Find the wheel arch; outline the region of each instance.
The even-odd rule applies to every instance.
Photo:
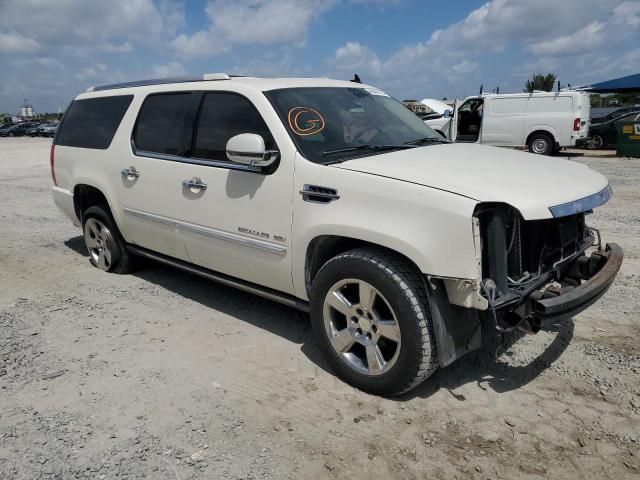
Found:
[[[107,197],[99,187],[86,183],[77,183],[73,189],[73,195],[74,209],[77,217],[82,224],[83,220],[82,215],[85,210],[91,206],[101,204],[106,205],[113,217],[113,211]]]
[[[532,137],[537,134],[545,134],[551,137],[553,142],[556,144],[558,143],[558,138],[557,133],[552,127],[544,126],[534,126],[529,133],[526,138],[525,144],[528,145]]]
[[[422,273],[417,263],[405,254],[397,250],[384,245],[348,236],[327,234],[314,237],[308,244],[306,249],[304,270],[305,274],[305,290],[309,296],[310,290],[314,279],[321,267],[330,259],[349,250],[360,247],[373,247],[386,250],[400,256],[411,264],[418,272]]]
[[[480,348],[481,344],[481,321],[477,310],[459,307],[451,304],[443,281],[435,278],[429,278],[410,257],[395,249],[375,243],[352,237],[337,235],[320,235],[313,238],[307,246],[305,257],[305,286],[308,297],[315,277],[322,266],[331,258],[352,249],[360,247],[373,247],[385,250],[401,257],[411,265],[422,275],[429,298],[439,364],[443,367],[448,365],[468,352]]]

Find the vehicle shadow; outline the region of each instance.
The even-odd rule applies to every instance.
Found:
[[[452,364],[438,371],[424,383],[413,390],[397,398],[401,402],[417,397],[427,398],[443,388],[447,390],[457,399],[461,401],[465,400],[464,395],[454,392],[460,387],[469,383],[476,383],[478,387],[484,390],[490,389],[497,393],[503,393],[517,389],[529,383],[535,379],[558,359],[570,344],[574,334],[574,326],[573,319],[553,325],[545,331],[556,333],[552,342],[538,355],[526,364],[522,365],[515,350],[510,350],[526,333],[519,331],[513,332],[508,336],[498,357],[485,351],[472,352]]]
[[[313,343],[313,334],[306,314],[295,309],[234,288],[167,266],[150,261],[143,261],[139,268],[132,275],[200,304],[208,308],[251,324],[296,344]]]
[[[89,257],[89,253],[86,247],[83,236],[79,235],[80,236],[73,237],[65,241],[64,242],[65,246],[77,253],[85,257]]]
[[[300,346],[301,352],[314,364],[330,374],[334,374],[316,344],[308,315],[290,307],[155,262],[141,260],[141,266],[132,275],[214,310],[246,322],[283,338]],[[515,355],[509,348],[524,336],[523,332],[515,332],[509,335],[498,358],[484,351],[472,352],[451,365],[439,370],[435,374],[413,390],[392,400],[404,402],[416,398],[427,398],[444,388],[460,401],[465,401],[464,396],[454,391],[460,387],[473,382],[483,389],[490,388],[499,394],[520,388],[536,378],[560,357],[573,338],[574,324],[572,320],[553,326],[547,330],[557,333],[546,349],[524,366],[508,360]],[[63,242],[67,247],[84,256],[88,256],[82,235]]]

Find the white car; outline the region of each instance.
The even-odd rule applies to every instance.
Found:
[[[547,155],[552,155],[563,147],[579,146],[586,143],[588,135],[590,111],[589,95],[583,92],[569,91],[509,94],[486,94],[467,98],[459,105],[452,107],[434,99],[425,99],[421,101],[435,113],[424,118],[425,122],[444,137],[457,142],[480,143],[488,145],[514,147],[527,146],[532,153]]]
[[[128,273],[139,255],[308,311],[320,346],[338,376],[360,389],[389,396],[405,392],[461,356],[484,345],[495,348],[504,332],[521,327],[532,332],[577,313],[598,299],[612,283],[622,262],[622,250],[615,244],[604,245],[585,222],[587,213],[608,201],[612,191],[606,178],[585,166],[568,161],[546,159],[515,151],[447,142],[392,97],[371,86],[327,79],[269,79],[210,74],[201,77],[146,81],[93,88],[77,97],[64,115],[50,151],[54,202],[82,230],[92,264],[107,272]]]

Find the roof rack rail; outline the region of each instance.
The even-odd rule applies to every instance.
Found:
[[[207,73],[207,74],[188,76],[181,76],[151,79],[127,82],[98,86],[94,86],[87,88],[86,92],[91,92],[115,89],[142,86],[176,83],[222,80],[228,80],[232,77],[225,73]]]

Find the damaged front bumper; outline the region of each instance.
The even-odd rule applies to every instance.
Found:
[[[536,332],[560,321],[573,317],[593,304],[609,289],[622,265],[623,252],[620,246],[614,243],[608,243],[604,249],[600,248],[589,255],[584,253],[563,264],[561,269],[542,276],[524,292],[515,293],[511,292],[494,302],[490,302],[492,310],[500,315],[496,326],[503,331],[517,327]]]
[[[609,289],[622,265],[623,257],[623,252],[620,246],[614,243],[608,243],[604,250],[598,250],[590,256],[578,257],[569,267],[570,278],[576,278],[583,281],[578,285],[562,287],[558,290],[538,290],[533,292],[529,299],[531,306],[531,314],[536,319],[534,325],[543,328],[559,321],[573,317],[594,303]]]

